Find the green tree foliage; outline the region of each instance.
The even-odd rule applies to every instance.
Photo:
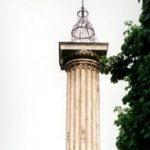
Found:
[[[124,34],[125,36],[124,43],[121,48],[121,52],[117,56],[113,56],[108,59],[104,57],[100,59],[101,65],[101,72],[106,74],[110,73],[112,82],[116,83],[120,80],[128,81],[128,87],[125,89],[129,92],[122,98],[123,103],[128,105],[128,108],[124,109],[120,107],[116,107],[115,109],[118,113],[118,119],[114,122],[119,128],[119,133],[116,144],[119,150],[150,150],[150,0],[142,0],[142,13],[139,20],[141,24],[140,26],[135,25],[131,22],[127,22],[128,30]]]

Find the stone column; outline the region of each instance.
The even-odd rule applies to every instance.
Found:
[[[99,72],[100,66],[99,61],[99,57],[106,54],[108,43],[76,43],[70,42],[72,43],[66,42],[67,43],[62,42],[64,43],[60,43],[60,65],[62,70],[66,70],[67,74],[67,119],[66,140],[67,150],[100,150],[99,130],[100,126],[99,121],[99,106],[100,108],[99,101]]]
[[[67,73],[67,123],[67,150],[98,150],[99,148],[99,67],[97,62],[89,59],[80,59],[71,62],[67,65],[66,69]]]

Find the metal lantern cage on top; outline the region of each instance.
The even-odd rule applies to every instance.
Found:
[[[89,12],[85,9],[83,0],[82,1],[82,5],[81,9],[77,12],[78,21],[77,22],[73,27],[72,32],[71,30],[72,41],[75,42],[96,42],[96,37],[94,29],[92,25],[89,21],[88,18]]]

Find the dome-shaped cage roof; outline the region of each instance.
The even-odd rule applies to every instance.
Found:
[[[80,8],[82,9],[77,12],[78,19],[77,23],[73,26],[73,28],[71,32],[72,40],[74,42],[95,42],[96,40],[95,32],[93,27],[91,23],[88,20],[88,16],[89,14],[87,10],[83,7]]]

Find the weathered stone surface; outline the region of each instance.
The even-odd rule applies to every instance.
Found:
[[[68,78],[67,95],[67,150],[98,150],[99,144],[99,107],[98,109],[99,103],[99,68],[90,61],[86,60],[81,60],[69,65],[67,69]]]

